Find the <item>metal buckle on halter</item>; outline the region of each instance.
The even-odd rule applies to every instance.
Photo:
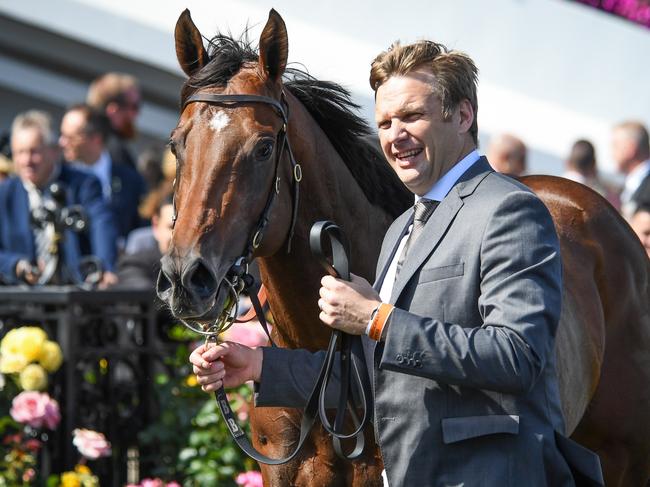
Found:
[[[296,164],[293,169],[294,177],[294,178],[296,182],[300,182],[302,179],[302,172],[301,165],[297,163]]]

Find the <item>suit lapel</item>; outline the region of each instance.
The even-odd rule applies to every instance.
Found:
[[[463,199],[471,194],[482,180],[491,172],[493,172],[486,159],[482,157],[464,173],[440,204],[428,221],[417,240],[413,245],[405,262],[395,282],[390,302],[395,303],[411,278],[435,249],[443,238],[456,215],[463,205]]]

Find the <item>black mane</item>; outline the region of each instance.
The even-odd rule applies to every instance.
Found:
[[[355,113],[360,107],[351,100],[350,92],[336,83],[318,80],[307,73],[295,68],[287,68],[283,77],[284,85],[306,108],[325,133],[370,202],[395,217],[400,214],[413,203],[412,195],[401,182],[379,152],[377,142],[372,140],[371,130],[367,123]],[[249,41],[245,32],[240,41],[226,35],[219,34],[209,41],[208,54],[210,60],[207,65],[192,76],[184,85],[181,92],[181,106],[190,95],[201,88],[214,87],[225,87],[229,80],[247,63],[257,62],[258,56],[256,50]]]

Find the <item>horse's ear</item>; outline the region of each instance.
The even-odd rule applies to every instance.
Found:
[[[279,14],[273,9],[271,9],[268,20],[261,34],[259,45],[259,66],[265,76],[272,82],[276,82],[280,79],[284,72],[286,67],[288,55],[288,38],[285,23]]]
[[[189,10],[185,9],[178,18],[175,29],[175,47],[178,61],[183,71],[189,76],[191,76],[208,63],[208,57],[203,45],[202,37],[198,29],[192,21]]]

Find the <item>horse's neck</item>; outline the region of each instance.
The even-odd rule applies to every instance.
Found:
[[[362,276],[372,282],[383,236],[392,219],[386,212],[370,203],[338,154],[323,132],[299,101],[291,96],[289,138],[295,158],[302,166],[303,178],[300,184],[300,198],[297,223],[291,253],[287,254],[284,248],[274,255],[260,260],[260,269],[269,294],[269,299],[277,326],[276,335],[280,344],[291,347],[324,348],[330,331],[318,318],[318,290],[325,271],[311,255],[308,243],[309,230],[314,222],[321,220],[331,220],[341,227],[349,239],[351,248],[350,267],[352,272]]]

